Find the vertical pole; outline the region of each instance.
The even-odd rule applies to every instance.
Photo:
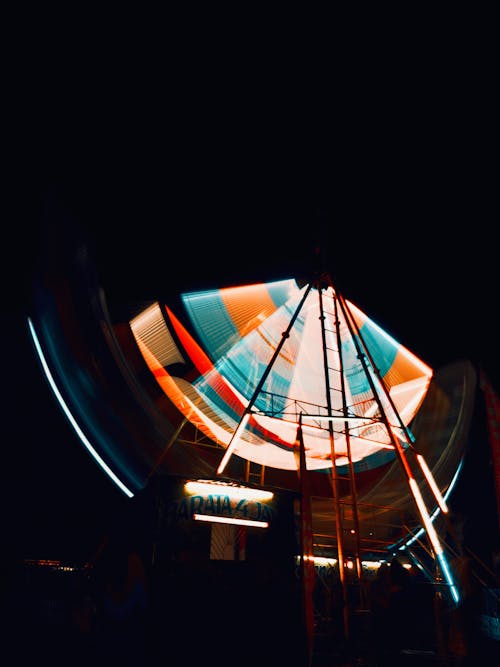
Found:
[[[294,451],[296,459],[298,458],[297,467],[299,479],[300,497],[300,570],[302,594],[302,611],[305,623],[306,635],[307,667],[311,667],[314,647],[314,604],[313,597],[315,582],[315,571],[313,545],[312,511],[309,479],[307,475],[307,468],[305,450],[302,428],[302,413],[300,413],[295,446]]]
[[[360,528],[355,475],[351,452],[349,423],[346,419],[344,423],[344,432],[346,440],[348,461],[348,467],[352,501],[353,520],[355,533],[356,555],[356,571],[360,589],[360,601],[364,604],[363,585],[363,578],[361,558]],[[343,363],[342,346],[340,330],[340,322],[338,312],[337,296],[334,293],[334,304],[335,326],[339,359],[339,366],[341,382],[342,406],[344,416],[347,416],[348,412],[345,377],[343,370]]]
[[[345,638],[349,641],[350,633],[350,628],[348,606],[348,594],[344,563],[344,549],[343,530],[338,479],[336,467],[336,459],[334,435],[332,422],[330,419],[328,426],[331,453],[332,469],[332,487],[335,512],[335,516],[337,543],[339,574],[342,590],[343,599],[342,603],[343,615],[343,623]],[[328,416],[332,417],[332,411],[327,351],[325,325],[324,322],[325,318],[323,304],[322,290],[320,281],[318,281],[317,287],[319,296],[320,320],[322,340],[324,372]]]

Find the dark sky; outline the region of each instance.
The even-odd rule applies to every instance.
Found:
[[[249,63],[236,76],[204,79],[202,63],[195,79],[174,83],[162,100],[152,71],[126,80],[103,69],[92,84],[68,77],[63,89],[47,76],[32,91],[45,101],[34,114],[26,103],[11,127],[6,194],[9,204],[5,233],[8,247],[19,260],[13,274],[10,263],[4,264],[5,284],[24,283],[42,243],[39,221],[44,198],[55,191],[95,243],[102,279],[110,298],[128,300],[193,287],[210,287],[306,275],[315,264],[315,248],[320,246],[325,265],[338,288],[384,328],[434,367],[464,355],[480,362],[495,376],[500,376],[496,336],[497,248],[498,202],[496,104],[491,93],[489,59],[479,50],[450,62],[445,56],[408,61],[405,69],[394,63],[383,72],[367,61],[336,69],[335,85],[297,73],[294,79],[265,67],[263,58],[253,64],[261,79],[248,78]]]
[[[320,258],[338,289],[403,344],[435,368],[463,357],[482,364],[499,390],[500,380],[497,328],[498,256],[496,230],[498,223],[498,142],[495,110],[486,75],[458,67],[406,76],[383,77],[362,69],[340,89],[310,81],[305,91],[300,82],[270,77],[249,87],[232,77],[230,87],[201,87],[195,95],[175,95],[188,84],[177,87],[166,101],[152,91],[149,79],[140,89],[123,85],[115,96],[102,74],[92,94],[76,85],[57,89],[57,98],[49,103],[54,88],[40,80],[10,127],[2,271],[5,368],[8,406],[6,508],[21,545],[60,543],[62,534],[74,535],[81,531],[86,550],[121,501],[118,493],[89,460],[50,397],[33,361],[23,327],[30,282],[45,240],[43,216],[49,200],[61,202],[68,212],[68,224],[80,224],[96,257],[99,275],[110,305],[166,296],[187,289],[209,288],[292,277],[307,278]],[[56,557],[50,547],[44,548],[47,557]]]
[[[265,145],[251,148],[242,140],[242,153],[230,163],[220,158],[211,163],[203,151],[201,162],[192,158],[192,165],[170,173],[143,166],[141,151],[122,164],[119,155],[107,163],[104,175],[102,165],[86,162],[87,173],[92,168],[93,179],[82,178],[82,165],[59,181],[50,193],[68,209],[68,220],[74,219],[81,225],[96,259],[101,282],[112,305],[151,298],[165,298],[189,289],[203,289],[294,277],[306,280],[325,268],[338,289],[403,344],[434,368],[463,357],[481,364],[496,383],[500,378],[500,367],[496,336],[497,251],[494,232],[498,215],[491,166],[480,149],[457,156],[455,147],[438,145],[429,156],[417,151],[414,160],[409,157],[417,148],[412,140],[407,142],[408,156],[398,151],[399,162],[388,160],[349,172],[315,145],[291,157],[273,148],[265,159]]]

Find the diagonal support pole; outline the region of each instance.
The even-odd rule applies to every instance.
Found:
[[[253,406],[271,370],[274,363],[279,355],[284,344],[289,337],[291,331],[312,287],[312,283],[309,283],[300,302],[299,303],[286,329],[282,334],[281,339],[274,352],[263,374],[256,387],[250,400],[241,417],[240,421],[229,442],[223,457],[217,469],[217,475],[222,474],[235,448],[239,438],[250,417]]]
[[[361,363],[375,400],[380,411],[381,419],[385,426],[396,454],[407,480],[408,485],[426,532],[432,551],[446,582],[449,586],[454,602],[458,603],[458,593],[450,570],[447,564],[444,552],[415,478],[411,469],[404,450],[394,429],[388,420],[387,415],[366,360],[368,358],[375,373],[379,372],[362,337],[359,329],[355,330],[352,316],[342,295],[338,294],[339,304]],[[377,374],[380,386],[391,406],[393,406],[392,400],[384,383]],[[399,416],[394,406],[395,414]],[[363,348],[359,345],[361,340]]]

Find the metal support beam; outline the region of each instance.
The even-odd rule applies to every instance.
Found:
[[[282,333],[282,337],[272,356],[272,357],[256,387],[252,396],[246,408],[241,417],[240,421],[229,442],[223,457],[217,470],[218,475],[222,474],[232,453],[236,445],[240,434],[249,419],[252,408],[258,396],[261,391],[274,363],[278,357],[284,344],[289,337],[292,328],[313,285],[309,284],[288,325],[286,330]]]

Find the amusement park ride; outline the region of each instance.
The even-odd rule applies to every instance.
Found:
[[[431,515],[448,512],[445,498],[409,426],[424,402],[434,373],[430,368],[381,329],[360,310],[336,291],[328,275],[323,275],[316,281],[300,286],[293,280],[183,295],[184,306],[201,346],[169,308],[153,304],[129,322],[137,344],[155,379],[178,410],[208,438],[225,449],[213,477],[221,478],[234,454],[248,462],[246,480],[251,464],[260,466],[260,482],[271,468],[299,472],[297,448],[304,448],[305,466],[298,476],[308,475],[313,496],[316,477],[323,485],[327,477],[331,487],[330,516],[335,522],[335,552],[342,584],[346,586],[346,520],[349,524],[350,550],[358,578],[362,577],[362,556],[367,544],[361,545],[360,504],[357,476],[370,475],[373,483],[388,467],[399,468],[436,563],[436,575],[444,582],[453,600],[458,601],[458,592]],[[179,377],[179,363],[186,365],[186,356],[196,369],[192,381]],[[408,528],[406,542],[414,541],[418,527]],[[363,517],[383,508],[372,505]],[[301,555],[306,559],[314,557],[313,539],[311,553]],[[316,504],[325,510],[325,499]],[[404,496],[400,480],[395,483]]]
[[[308,281],[292,279],[179,294],[176,304],[153,300],[133,307],[128,318],[114,319],[98,279],[87,265],[82,269],[80,256],[72,273],[59,276],[52,265],[49,283],[41,277],[35,286],[30,330],[39,359],[52,389],[87,450],[128,498],[140,493],[155,474],[180,475],[209,489],[221,484],[227,493],[290,489],[300,496],[300,561],[304,571],[319,559],[335,563],[345,600],[353,578],[361,584],[366,561],[384,561],[402,553],[436,583],[451,605],[457,604],[461,593],[443,545],[443,535],[450,531],[447,501],[460,470],[472,409],[476,376],[469,362],[459,362],[435,371],[393,338],[336,288],[329,274],[321,272]],[[234,525],[243,521],[233,514],[216,518]],[[86,380],[76,369],[75,361],[87,370]]]

